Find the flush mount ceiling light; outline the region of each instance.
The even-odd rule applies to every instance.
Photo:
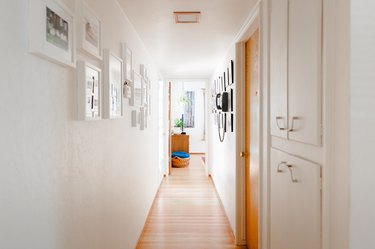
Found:
[[[201,12],[197,11],[193,12],[189,11],[191,12],[174,12],[175,18],[175,22],[178,23],[199,23],[200,19]]]

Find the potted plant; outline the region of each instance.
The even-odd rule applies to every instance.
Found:
[[[176,118],[174,121],[174,126],[176,127],[180,127],[181,129],[181,134],[184,135],[187,133],[185,132],[184,131],[184,123],[183,114],[181,118]]]

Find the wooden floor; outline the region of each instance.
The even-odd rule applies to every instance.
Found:
[[[189,167],[180,169],[174,168],[170,177],[164,179],[145,226],[137,247],[139,249],[210,249],[214,248],[219,249],[227,249],[242,248],[234,246],[234,237],[220,201],[210,178],[206,176],[201,159],[201,155],[192,155]]]

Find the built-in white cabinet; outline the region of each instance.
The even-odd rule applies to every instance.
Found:
[[[317,145],[321,145],[322,87],[322,0],[271,0],[270,68],[270,83],[271,121],[271,135],[280,137],[308,144]]]
[[[321,166],[277,150],[271,149],[271,167],[270,214],[270,249],[321,249]]]

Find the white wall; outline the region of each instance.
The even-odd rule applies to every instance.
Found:
[[[207,80],[171,80],[172,84],[171,85],[171,110],[172,130],[177,134],[181,133],[181,128],[177,127],[173,127],[175,119],[180,119],[182,114],[184,113],[184,106],[180,104],[180,99],[186,91],[191,91],[195,92],[195,128],[183,128],[189,136],[190,148],[190,152],[197,153],[205,153],[206,151],[205,126],[205,114],[204,95],[202,89],[206,89]]]
[[[375,17],[373,11],[375,7],[375,1],[358,0],[351,1],[351,32],[350,36],[351,46],[350,90],[351,94],[350,127],[350,139],[351,145],[350,150],[350,207],[351,211],[350,218],[350,248],[355,249],[361,249],[374,248],[375,214],[374,216],[375,204],[374,180],[375,172],[375,165],[374,161],[375,143],[375,72],[374,68],[375,62],[375,52],[374,48],[375,40]]]
[[[210,106],[208,115],[208,133],[209,141],[207,162],[208,164],[208,168],[222,202],[230,223],[232,230],[235,231],[236,223],[236,159],[235,155],[236,145],[236,128],[233,133],[229,132],[225,134],[224,142],[220,142],[218,132],[218,128],[214,124],[214,117],[211,111],[211,101],[208,106]],[[235,47],[233,43],[230,50],[216,70],[209,82],[209,88],[208,96],[211,96],[212,85],[215,79],[225,71],[229,64],[230,60],[235,60]],[[237,95],[236,88],[236,82],[233,86],[234,91],[234,95]],[[234,119],[237,119],[236,107],[234,107]]]
[[[120,42],[126,42],[133,52],[134,69],[138,70],[140,62],[146,65],[152,81],[153,113],[149,120],[149,129],[142,131],[130,127],[130,108],[126,104],[124,119],[83,122],[75,120],[75,109],[76,83],[73,69],[62,67],[28,53],[28,31],[27,26],[28,0],[0,1],[0,27],[2,31],[0,51],[2,57],[0,64],[2,75],[0,82],[0,169],[0,248],[15,249],[94,248],[134,248],[141,231],[161,178],[158,166],[157,92],[158,72],[141,42],[117,3],[113,0],[88,0],[87,2],[102,20],[103,28],[103,48],[109,48],[116,54],[120,55]],[[91,59],[78,52],[78,59],[87,58],[89,62],[100,66],[100,62]],[[73,1],[69,0],[67,4],[74,10]]]

